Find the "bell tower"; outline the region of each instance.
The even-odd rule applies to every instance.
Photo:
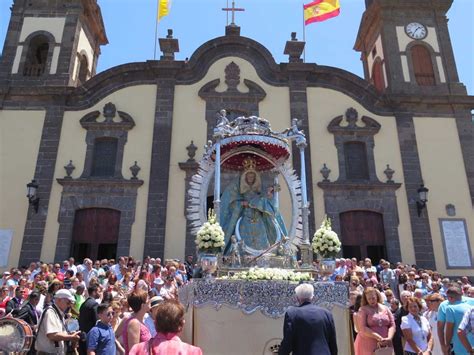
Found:
[[[25,86],[43,85],[50,86],[79,86],[95,74],[100,50],[100,46],[108,43],[100,9],[96,0],[14,0],[11,10],[11,17],[7,33],[0,65],[0,85]]]
[[[365,78],[374,84],[379,92],[389,94],[433,95],[466,94],[466,89],[459,81],[458,75],[448,29],[448,21],[446,14],[450,8],[453,0],[365,0],[366,8],[362,18],[354,49],[360,52],[364,68]]]

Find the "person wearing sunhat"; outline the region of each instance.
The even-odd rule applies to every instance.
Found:
[[[161,291],[161,289],[164,284],[164,282],[161,277],[156,277],[158,278],[155,278],[153,283],[154,287],[150,290],[150,293],[155,296],[159,296]]]
[[[64,354],[66,350],[66,346],[65,342],[69,341],[76,344],[80,340],[79,331],[69,334],[66,327],[65,320],[65,314],[75,301],[75,299],[68,289],[59,289],[54,295],[54,301],[52,305],[47,307],[44,311],[39,324],[36,342],[37,355],[56,354]]]
[[[150,332],[153,338],[156,334],[155,322],[156,320],[156,314],[157,306],[163,302],[166,301],[160,296],[155,296],[150,299],[150,309],[148,313],[144,319],[144,324],[146,325]]]

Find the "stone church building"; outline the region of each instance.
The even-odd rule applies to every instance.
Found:
[[[121,65],[96,74],[101,47],[109,42],[97,0],[15,0],[0,63],[0,263],[2,267],[22,265],[34,260],[62,260],[69,256],[99,258],[123,255],[180,258],[194,251],[194,241],[186,221],[187,187],[216,122],[216,113],[225,108],[231,118],[254,115],[268,119],[274,131],[284,131],[296,117],[307,136],[306,164],[311,236],[327,213],[343,243],[343,256],[382,258],[434,268],[447,275],[474,274],[471,249],[474,244],[474,127],[471,116],[474,101],[458,78],[446,16],[453,0],[367,0],[354,47],[362,56],[364,79],[341,69],[301,61],[304,43],[291,36],[285,46],[288,62],[277,63],[264,44],[242,36],[236,24],[222,29],[224,34],[199,46],[187,61],[174,60],[180,41],[171,34],[160,40],[161,59]],[[288,199],[283,190],[281,206],[284,217],[289,213]],[[292,165],[299,172],[300,162],[295,154]],[[30,185],[30,197],[25,199],[26,183]]]

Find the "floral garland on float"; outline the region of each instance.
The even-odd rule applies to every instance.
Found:
[[[319,268],[320,273],[323,275],[323,280],[327,280],[328,276],[332,275],[335,269],[335,258],[341,249],[341,243],[337,234],[331,229],[331,221],[326,215],[320,227],[316,232],[312,240],[312,248],[315,253],[321,256],[322,260],[320,261]]]
[[[292,270],[275,268],[263,268],[253,267],[248,270],[244,271],[238,272],[231,276],[224,276],[220,278],[222,279],[254,281],[261,280],[288,281],[293,282],[308,281],[312,280],[311,274],[302,272],[296,272]]]
[[[210,209],[208,213],[208,221],[203,224],[197,232],[195,242],[198,252],[202,270],[206,278],[211,278],[213,273],[217,270],[217,254],[221,253],[225,244],[224,237],[224,232],[217,220],[216,214],[213,209]]]

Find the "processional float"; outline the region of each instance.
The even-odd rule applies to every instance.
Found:
[[[238,117],[231,121],[226,116],[226,110],[221,110],[217,115],[217,125],[213,132],[213,140],[208,141],[197,172],[192,178],[188,192],[189,200],[187,217],[192,229],[192,234],[196,234],[207,219],[209,189],[213,187],[213,207],[218,221],[226,232],[226,246],[224,250],[223,266],[251,266],[294,267],[289,259],[296,260],[296,251],[299,249],[303,266],[311,267],[312,254],[309,236],[308,223],[309,205],[306,192],[305,149],[307,145],[305,135],[297,126],[298,120],[293,118],[291,127],[281,132],[272,131],[269,121],[263,118],[254,116],[246,117]],[[240,197],[230,197],[234,191],[221,190],[223,173],[228,174],[240,174],[240,192],[236,186],[234,195],[243,194],[242,184],[253,183],[255,176],[263,175],[266,182],[270,181],[268,199],[258,198],[243,206],[234,203]],[[252,244],[252,236],[246,236],[245,232],[252,234],[251,229],[255,226],[243,226],[250,212],[244,209],[253,204],[263,220],[270,215],[270,220],[264,220],[262,225],[269,231],[268,243]],[[291,222],[287,229],[282,223],[279,216],[280,192],[280,177],[287,184],[291,203]],[[300,157],[300,179],[292,168],[291,159],[291,143],[295,141]],[[253,171],[252,178],[242,177],[247,171]],[[223,207],[221,199],[233,201]],[[237,253],[239,258],[237,264],[235,259]],[[250,224],[254,223],[250,215]],[[238,244],[238,252],[234,246]]]

